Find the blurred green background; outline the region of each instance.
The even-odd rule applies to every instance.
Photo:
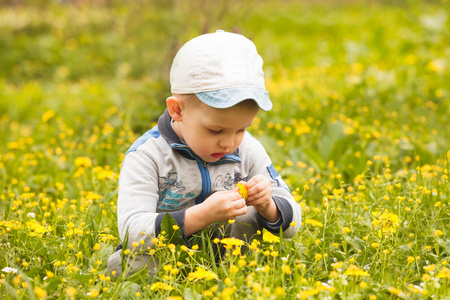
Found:
[[[128,126],[138,135],[148,130],[164,109],[164,101],[170,92],[168,77],[171,62],[177,50],[188,40],[198,35],[220,29],[241,33],[253,40],[265,62],[266,85],[276,107],[270,112],[260,114],[261,121],[252,130],[266,146],[269,152],[282,167],[304,161],[319,171],[325,169],[330,160],[351,177],[362,171],[368,158],[374,155],[386,156],[395,170],[413,161],[416,154],[420,155],[421,163],[432,163],[443,156],[449,147],[450,133],[449,67],[450,63],[449,1],[208,1],[161,0],[143,1],[3,1],[0,10],[0,111],[4,118],[17,121],[33,130],[41,120],[41,114],[50,109],[56,111],[70,127],[75,129],[80,140],[87,139],[99,124],[111,123],[114,128]],[[10,122],[3,122],[0,138],[7,141],[16,141],[22,134],[10,129]],[[110,114],[103,112],[113,106],[122,116],[115,120],[108,120]],[[303,170],[299,168],[287,172],[294,180]],[[43,143],[48,137],[48,132],[40,135]]]

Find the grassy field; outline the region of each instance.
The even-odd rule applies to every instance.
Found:
[[[0,298],[5,299],[141,299],[429,299],[450,299],[450,165],[450,6],[448,1],[167,1],[160,0],[146,1],[45,1],[35,0],[23,5],[14,0],[0,7]],[[153,278],[141,274],[115,280],[106,271],[106,261],[119,241],[116,217],[117,181],[124,154],[133,141],[151,127],[162,112],[169,92],[168,73],[173,56],[183,43],[196,35],[217,29],[240,32],[253,40],[265,62],[266,86],[274,103],[274,110],[260,113],[250,132],[263,143],[302,209],[303,219],[301,230],[295,238],[288,240],[262,232],[259,241],[248,245],[248,252],[238,243],[215,241],[227,247],[227,255],[220,264],[214,264],[207,251],[212,244],[199,234],[198,244],[189,247],[172,244],[170,239],[177,231],[169,225],[151,253],[162,261],[158,274]]]

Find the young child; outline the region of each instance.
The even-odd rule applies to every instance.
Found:
[[[263,62],[253,43],[242,35],[220,31],[199,36],[186,43],[178,52],[171,67],[170,78],[172,95],[166,99],[167,108],[156,126],[137,139],[128,151],[123,162],[119,181],[118,212],[118,225],[121,240],[128,236],[128,244],[124,248],[133,249],[132,243],[137,241],[142,248],[153,247],[152,240],[160,234],[162,218],[168,213],[175,219],[187,242],[194,234],[214,224],[235,220],[228,228],[229,236],[248,241],[260,230],[264,228],[274,234],[279,234],[281,229],[285,238],[294,237],[301,223],[300,206],[294,200],[288,188],[275,169],[263,146],[245,130],[253,124],[259,109],[267,111],[273,108],[264,84]],[[109,259],[108,270],[117,276],[122,272],[121,250],[117,250]],[[138,255],[130,267],[130,273],[135,272],[150,261],[149,255]],[[245,200],[235,186],[240,181],[249,190]],[[151,274],[155,265],[150,263],[148,267]]]

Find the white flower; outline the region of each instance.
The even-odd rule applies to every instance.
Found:
[[[27,215],[28,217],[35,218],[35,213],[33,212],[29,212]]]
[[[3,272],[8,273],[17,273],[17,269],[9,267],[6,267],[2,269]]]

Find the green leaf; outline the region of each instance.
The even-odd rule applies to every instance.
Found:
[[[189,288],[186,288],[184,291],[184,299],[187,300],[199,300],[203,297],[201,295],[194,291]]]
[[[319,154],[319,153],[314,150],[310,148],[304,148],[303,151],[308,158],[311,164],[315,165],[318,169],[324,169],[326,166],[325,162]]]
[[[165,231],[167,236],[169,237],[169,243],[172,243],[176,245],[187,245],[180,228],[174,218],[168,213],[166,213],[161,223],[161,232]]]
[[[318,147],[318,152],[324,161],[328,161],[332,152],[337,150],[336,145],[337,141],[345,137],[343,126],[341,122],[337,122],[329,125],[324,135],[320,141]]]

